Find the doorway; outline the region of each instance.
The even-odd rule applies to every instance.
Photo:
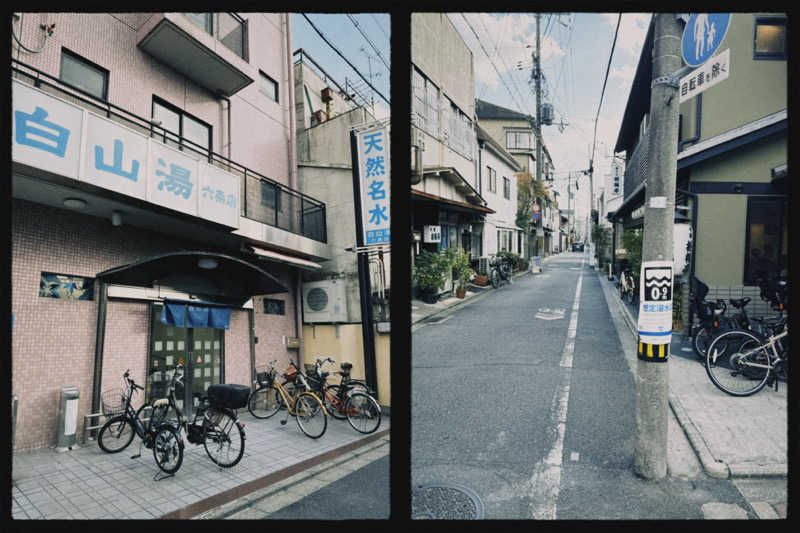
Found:
[[[176,400],[184,415],[189,417],[210,385],[221,383],[224,375],[224,330],[213,328],[190,328],[171,326],[160,321],[162,304],[154,304],[151,308],[149,353],[147,368],[147,377],[146,400],[151,401],[152,383],[166,378],[164,371],[173,369],[178,364],[183,364],[183,383],[176,386]]]

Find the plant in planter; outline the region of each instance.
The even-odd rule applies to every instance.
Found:
[[[682,306],[683,302],[682,281],[677,279],[676,278],[673,283],[672,306],[673,331],[680,331],[682,324],[683,311]]]
[[[474,273],[468,255],[460,249],[452,248],[448,248],[448,256],[453,274],[453,278],[456,282],[456,296],[459,298],[464,298],[466,294],[466,285]]]
[[[428,303],[435,303],[438,299],[437,291],[445,284],[447,269],[450,268],[450,262],[443,254],[426,251],[422,251],[420,255],[416,258],[413,272],[422,300]]]

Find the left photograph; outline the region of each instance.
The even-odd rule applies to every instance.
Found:
[[[390,514],[389,463],[391,422],[390,61],[391,18],[387,13],[11,13],[11,391],[11,516],[13,520],[155,518],[244,519],[388,519]]]

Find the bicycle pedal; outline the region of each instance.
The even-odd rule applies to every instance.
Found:
[[[287,421],[288,420],[282,420],[280,421],[281,425],[286,425]]]
[[[137,454],[137,455],[132,456],[129,458],[133,459],[137,459],[141,457],[141,454]]]

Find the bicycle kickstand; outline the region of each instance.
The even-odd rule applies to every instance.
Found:
[[[140,441],[139,446],[139,450],[137,454],[133,456],[129,457],[132,459],[137,459],[141,457],[141,449],[143,442],[144,441]]]

